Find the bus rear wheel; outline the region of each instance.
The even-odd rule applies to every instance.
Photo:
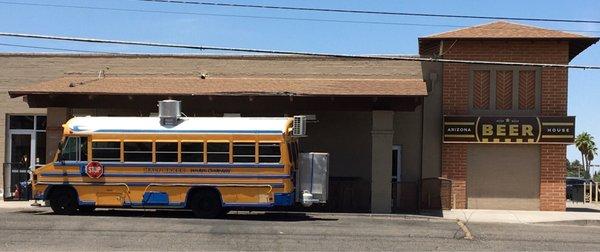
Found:
[[[202,190],[197,192],[193,194],[190,203],[190,207],[196,217],[201,218],[216,218],[222,215],[222,203],[220,197],[218,193],[212,190]]]
[[[54,213],[62,215],[71,215],[77,213],[78,206],[77,197],[76,193],[72,190],[66,189],[58,189],[53,191],[50,198],[50,206]]]

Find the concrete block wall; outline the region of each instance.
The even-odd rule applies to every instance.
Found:
[[[528,62],[564,64],[569,63],[569,45],[567,41],[532,41],[489,41],[462,40],[458,41],[446,41],[441,51],[444,52],[443,58],[450,59],[498,61]],[[566,149],[565,145],[540,145],[541,150],[540,161],[540,210],[565,211],[565,169]],[[469,64],[443,64],[443,111],[445,115],[469,115],[468,101]],[[567,116],[567,107],[568,73],[566,69],[558,68],[542,68],[541,73],[541,93],[540,116]],[[453,203],[456,208],[467,208],[466,199],[467,150],[468,144],[443,144],[442,151],[442,176],[452,180],[452,187]]]

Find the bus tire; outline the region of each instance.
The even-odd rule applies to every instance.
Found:
[[[190,200],[190,207],[196,217],[201,218],[216,218],[221,216],[222,210],[222,204],[219,193],[214,190],[201,190],[195,192],[192,196]]]
[[[78,205],[77,194],[73,189],[65,188],[58,188],[55,190],[53,190],[50,196],[50,206],[54,213],[62,215],[71,215],[77,213]]]

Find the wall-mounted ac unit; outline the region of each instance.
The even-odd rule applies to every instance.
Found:
[[[300,115],[293,117],[293,121],[292,136],[297,137],[302,137],[306,136],[306,116]]]

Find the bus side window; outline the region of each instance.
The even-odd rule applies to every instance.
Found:
[[[97,161],[120,162],[120,142],[116,141],[108,142],[104,142],[92,141],[92,160]]]
[[[253,142],[234,142],[233,145],[233,162],[235,163],[239,162],[244,163],[255,163],[255,143]]]
[[[181,145],[181,161],[184,162],[195,162],[197,163],[204,162],[204,143],[202,142],[182,142]]]
[[[178,143],[176,142],[156,142],[156,162],[178,162]]]
[[[215,162],[222,163],[229,163],[229,143],[207,143],[207,160],[208,162],[217,163]]]
[[[262,163],[280,163],[281,155],[280,144],[278,143],[259,143],[259,162]]]
[[[124,162],[152,162],[152,142],[124,142]]]

